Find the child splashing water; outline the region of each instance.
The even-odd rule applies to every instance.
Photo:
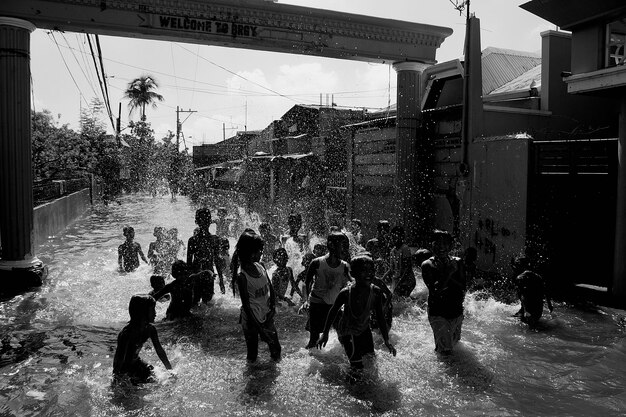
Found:
[[[339,293],[327,315],[323,331],[316,344],[320,349],[326,345],[329,337],[329,331],[340,308],[344,306],[344,311],[339,321],[337,331],[339,340],[343,347],[350,362],[351,369],[363,369],[363,355],[374,353],[374,346],[372,334],[370,327],[370,315],[374,311],[377,317],[381,334],[385,344],[391,354],[396,355],[396,350],[389,340],[388,330],[383,311],[383,296],[382,291],[371,283],[375,273],[375,265],[371,257],[367,255],[358,255],[351,261],[351,272],[356,281],[354,285],[345,288]]]

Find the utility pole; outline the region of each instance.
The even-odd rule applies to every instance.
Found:
[[[183,110],[178,107],[180,106],[177,106],[176,113],[177,118],[176,123],[177,128],[176,129],[176,146],[177,152],[179,151],[180,137],[180,136],[182,132],[182,125],[193,113],[198,112],[190,109],[188,110]],[[181,123],[180,119],[180,113],[189,113],[189,114]]]
[[[120,136],[121,130],[121,103],[120,101],[118,108],[118,114],[116,126],[116,134],[117,146],[120,147],[121,145]]]

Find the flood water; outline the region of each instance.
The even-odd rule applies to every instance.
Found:
[[[179,236],[186,243],[194,228],[194,209],[183,197],[174,202],[165,197],[126,196],[119,205],[99,206],[38,251],[38,255],[49,267],[48,282],[34,292],[0,303],[1,342],[0,371],[0,416],[332,416],[336,415],[435,416],[619,416],[626,411],[626,339],[624,311],[601,308],[579,309],[557,304],[554,317],[546,317],[539,331],[530,331],[511,316],[519,306],[502,304],[480,294],[468,294],[461,342],[453,356],[442,360],[435,355],[431,330],[421,302],[396,303],[391,339],[399,354],[394,358],[385,351],[380,336],[375,336],[378,354],[359,384],[349,383],[347,361],[333,331],[325,351],[303,349],[309,335],[304,330],[305,318],[286,306],[277,312],[277,326],[283,349],[283,360],[276,364],[270,360],[266,345],[261,344],[258,364],[246,365],[244,337],[238,324],[239,299],[217,293],[211,306],[196,309],[194,317],[177,322],[162,322],[168,303],[158,303],[156,325],[163,345],[174,367],[174,372],[165,371],[148,340],[140,356],[154,366],[158,381],[140,387],[111,387],[112,363],[117,334],[128,320],[127,304],[132,294],[149,292],[150,268],[144,264],[135,272],[124,275],[117,272],[117,246],[123,242],[122,227],[134,225],[137,239],[146,254],[154,226],[179,227]],[[426,295],[423,283],[418,279],[417,295]]]

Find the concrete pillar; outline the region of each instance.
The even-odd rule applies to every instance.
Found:
[[[0,229],[2,248],[0,259],[0,291],[19,291],[36,285],[40,285],[45,274],[43,263],[34,256],[32,170],[30,80],[30,34],[36,27],[31,23],[20,19],[0,17]]]
[[[622,97],[619,121],[618,160],[618,167],[616,217],[615,247],[614,256],[614,266],[611,293],[622,305],[626,305],[626,97]]]
[[[396,211],[394,223],[404,226],[406,233],[406,241],[411,245],[424,245],[428,231],[431,227],[432,193],[432,167],[431,154],[426,143],[420,136],[420,130],[422,90],[422,72],[429,65],[417,62],[397,62],[392,65],[397,73],[396,165],[395,193]]]

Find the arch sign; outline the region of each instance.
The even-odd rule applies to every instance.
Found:
[[[242,0],[235,2],[227,0],[1,0],[0,5],[0,16],[19,18],[33,23],[36,27],[45,29],[193,43],[347,59],[391,63],[399,61],[413,61],[431,64],[435,62],[435,51],[453,30],[443,27],[308,8],[259,0]]]

